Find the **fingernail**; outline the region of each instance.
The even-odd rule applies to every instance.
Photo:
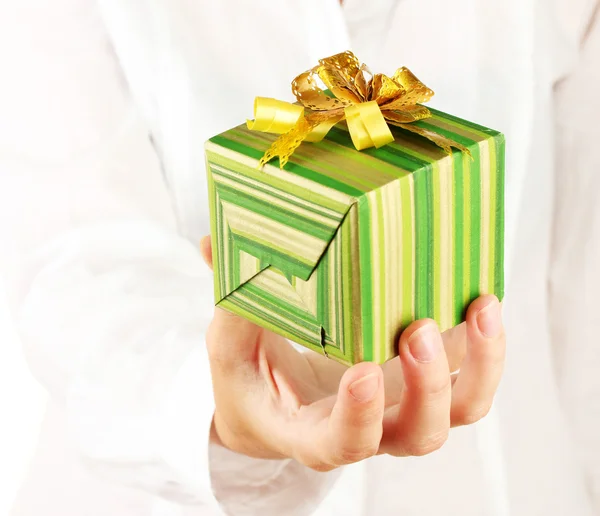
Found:
[[[408,340],[408,347],[411,354],[415,359],[416,361],[425,363],[433,361],[438,355],[441,349],[440,340],[437,329],[434,324],[430,323],[421,327],[411,334]]]
[[[500,313],[500,305],[497,300],[493,300],[488,305],[478,312],[476,318],[478,329],[485,337],[492,338],[497,336],[501,331],[502,327]]]
[[[349,387],[350,394],[359,402],[367,402],[373,399],[375,396],[379,386],[379,378],[376,373],[372,373],[352,383]]]

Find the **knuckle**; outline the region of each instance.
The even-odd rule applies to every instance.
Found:
[[[352,464],[374,456],[378,450],[378,444],[368,444],[360,447],[350,446],[342,447],[335,451],[332,462],[339,465]]]
[[[303,445],[301,446],[296,446],[300,443],[291,443],[291,449],[288,455],[301,464],[314,471],[323,473],[331,471],[337,468],[337,465],[323,457],[321,453],[317,452],[314,448]]]
[[[381,421],[383,416],[383,406],[372,403],[367,406],[355,409],[352,414],[347,417],[345,424],[346,429],[356,432],[366,429],[373,428],[374,425],[378,425]]]
[[[467,426],[476,423],[488,415],[491,408],[491,403],[473,407],[469,405],[462,405],[453,410],[452,418],[455,425]]]
[[[476,361],[487,364],[485,366],[494,369],[500,369],[504,366],[506,352],[505,347],[504,340],[498,339],[498,345],[489,345],[489,344],[478,346],[473,346],[470,351],[471,354]]]
[[[445,374],[443,377],[427,379],[424,383],[421,393],[427,404],[436,404],[439,402],[445,401],[450,395],[451,391],[451,379],[449,374]]]
[[[317,472],[324,473],[332,471],[337,468],[337,466],[330,464],[322,462],[316,462],[314,463],[313,463],[303,464],[310,469]]]
[[[448,437],[448,431],[446,430],[437,434],[433,434],[423,439],[407,443],[403,448],[406,454],[410,456],[424,456],[439,450],[445,443]]]
[[[499,352],[495,352],[491,353],[484,359],[488,370],[494,373],[494,376],[503,370],[505,361],[504,351]]]

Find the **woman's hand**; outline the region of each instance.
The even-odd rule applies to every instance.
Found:
[[[438,450],[446,441],[450,427],[474,423],[487,414],[502,374],[505,350],[505,338],[498,299],[493,296],[483,296],[472,303],[467,314],[467,321],[441,335],[434,321],[422,320],[413,323],[401,334],[399,345],[399,356],[381,366],[371,363],[361,363],[349,368],[312,352],[299,353],[287,340],[244,319],[217,308],[207,338],[216,406],[212,438],[231,450],[257,458],[292,458],[316,470],[325,471],[382,453],[398,456],[423,455]],[[210,237],[202,240],[201,251],[207,263],[212,266]],[[450,374],[460,367],[459,375]]]

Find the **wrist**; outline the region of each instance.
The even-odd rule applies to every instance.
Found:
[[[264,439],[259,439],[248,429],[242,429],[238,428],[236,432],[230,430],[228,426],[219,415],[216,411],[212,420],[209,439],[211,444],[217,445],[230,451],[253,458],[275,460],[288,459],[290,457],[275,447],[275,442],[271,435]]]
[[[217,445],[224,447],[225,447],[222,441],[216,428],[215,419],[215,418],[214,414],[211,423],[209,438],[209,442],[212,444]]]

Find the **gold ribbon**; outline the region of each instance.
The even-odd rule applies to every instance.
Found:
[[[258,163],[260,167],[275,157],[279,157],[280,167],[284,166],[297,147],[304,141],[315,142],[322,140],[333,126],[342,120],[346,120],[352,141],[357,150],[386,145],[395,140],[387,124],[395,125],[427,138],[451,155],[452,146],[470,154],[467,148],[442,134],[413,124],[413,122],[431,117],[431,112],[420,104],[430,100],[434,92],[423,84],[406,68],[399,68],[391,78],[383,74],[372,74],[367,67],[359,62],[352,52],[348,51],[318,61],[319,65],[297,76],[292,83],[292,90],[299,104],[294,104],[270,98],[256,97],[254,107],[254,121],[247,120],[247,127],[251,130],[280,134]],[[329,94],[319,87],[318,80],[329,90]]]
[[[361,150],[374,146],[378,148],[395,140],[376,101],[369,101],[369,102],[347,106],[344,111],[351,138],[356,149]]]

